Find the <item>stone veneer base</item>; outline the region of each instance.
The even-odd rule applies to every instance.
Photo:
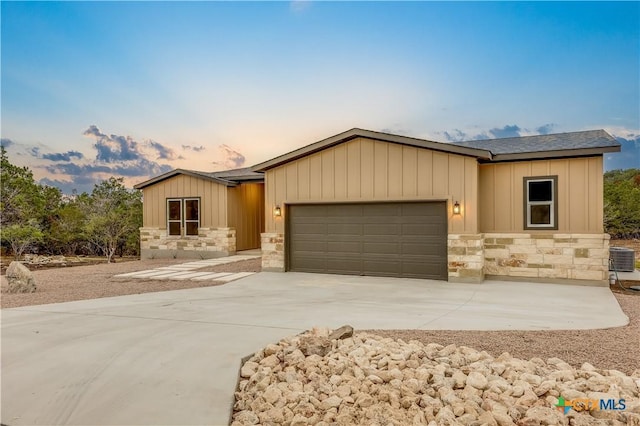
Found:
[[[591,285],[606,285],[608,277],[609,234],[522,233],[449,234],[447,238],[448,282],[479,283],[485,280],[485,275],[494,278],[500,277],[504,279],[528,281]],[[262,233],[261,237],[262,251],[262,267],[264,271],[284,272],[285,268],[284,233]]]
[[[141,258],[200,258],[202,259],[220,257],[236,254],[236,237],[234,228],[198,228],[199,236],[185,237],[168,236],[166,229],[146,227],[140,228],[141,248]]]
[[[262,271],[269,272],[285,272],[284,242],[284,233],[262,233],[261,236],[262,264]]]
[[[494,275],[485,275],[485,280],[519,282],[525,282],[530,283],[532,282],[544,284],[552,284],[575,285],[591,287],[609,287],[608,281],[596,280],[563,279],[545,278],[532,278]]]

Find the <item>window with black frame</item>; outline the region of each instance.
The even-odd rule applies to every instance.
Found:
[[[172,199],[167,199],[167,225],[168,235],[173,236],[197,236],[200,225],[200,210],[199,206],[200,202],[199,198],[174,198]]]
[[[524,177],[524,228],[529,230],[540,229],[548,229],[553,230],[558,229],[557,192],[557,176],[548,176],[544,177]]]

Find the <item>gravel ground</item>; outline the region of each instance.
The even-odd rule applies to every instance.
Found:
[[[457,331],[389,330],[366,330],[385,337],[399,338],[405,341],[416,340],[426,343],[434,342],[444,345],[454,344],[458,346],[462,345],[486,351],[496,358],[505,351],[516,358],[528,359],[536,357],[544,359],[558,357],[578,369],[585,361],[601,369],[615,369],[630,375],[635,370],[640,368],[640,295],[613,292],[623,310],[630,320],[629,325],[617,328],[594,330],[540,331],[475,331],[471,332]]]
[[[6,308],[44,304],[134,294],[220,285],[218,281],[160,280],[124,278],[117,278],[112,276],[119,274],[150,269],[174,264],[188,262],[183,259],[153,259],[106,264],[82,266],[33,271],[37,287],[37,292],[29,294],[8,294],[6,276],[1,276],[1,307]],[[229,272],[260,271],[260,259],[255,259],[208,268],[198,269],[198,271]]]
[[[445,345],[451,344],[468,346],[480,350],[485,350],[496,357],[505,351],[518,358],[529,359],[535,357],[546,359],[553,357],[561,358],[573,366],[578,367],[584,362],[589,362],[599,368],[616,369],[629,374],[640,367],[640,294],[613,292],[623,310],[630,319],[630,324],[625,327],[601,330],[545,331],[475,331],[367,330],[373,333],[406,341],[414,339],[427,343],[433,342]],[[186,262],[178,259],[155,259],[147,260],[34,271],[38,292],[31,294],[6,294],[7,280],[2,275],[1,294],[1,307],[7,308],[131,294],[220,285],[220,282],[210,281],[151,280],[114,278],[113,275]],[[226,272],[260,272],[260,258],[201,269],[197,271]]]

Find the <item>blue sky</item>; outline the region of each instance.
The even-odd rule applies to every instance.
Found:
[[[129,185],[176,167],[210,171],[252,165],[356,126],[441,141],[550,133],[603,128],[623,140],[625,153],[608,156],[607,168],[640,166],[640,2],[586,2],[297,2],[2,2],[2,66],[1,133],[12,162],[30,166],[37,178],[65,189],[90,190],[94,182],[112,175],[124,176]]]

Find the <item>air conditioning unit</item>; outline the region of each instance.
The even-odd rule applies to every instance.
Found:
[[[623,272],[633,272],[635,268],[635,254],[634,250],[628,248],[616,247],[610,247],[610,270],[614,271]]]

